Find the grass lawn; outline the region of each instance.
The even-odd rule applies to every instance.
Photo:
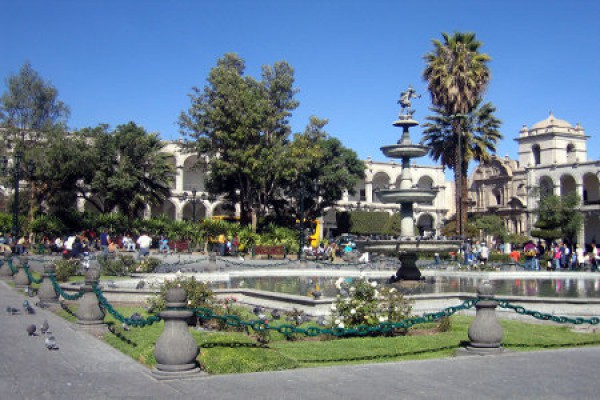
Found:
[[[407,336],[384,337],[327,338],[322,336],[289,342],[281,333],[271,332],[271,342],[266,345],[259,344],[254,337],[241,332],[223,332],[190,330],[201,350],[198,360],[208,373],[215,374],[242,373],[322,366],[436,358],[452,356],[456,349],[465,345],[468,340],[468,328],[473,318],[464,316],[453,316],[450,332],[432,334],[427,328],[433,328],[436,324],[420,325]],[[503,320],[504,335],[503,346],[514,351],[531,351],[552,348],[600,345],[600,333],[591,334],[570,332],[569,326],[554,324],[542,324]],[[107,315],[106,320],[112,327],[112,332],[105,335],[104,341],[150,368],[156,365],[153,353],[154,345],[162,332],[164,324],[160,322],[146,328],[133,328],[125,332],[112,316]],[[116,307],[126,317],[137,311],[146,316],[144,308]],[[61,315],[73,321],[75,317],[62,310]],[[253,315],[249,313],[243,319],[252,319]],[[71,312],[76,310],[70,306]]]

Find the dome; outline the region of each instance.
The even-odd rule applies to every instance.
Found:
[[[552,127],[560,128],[573,129],[573,126],[564,120],[555,118],[551,112],[549,117],[533,125],[531,129],[532,130],[544,129]]]

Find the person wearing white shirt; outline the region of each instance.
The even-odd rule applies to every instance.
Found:
[[[136,242],[139,247],[138,255],[138,259],[144,256],[145,256],[149,255],[150,251],[150,247],[152,243],[152,240],[150,236],[149,237],[145,231],[137,240]]]

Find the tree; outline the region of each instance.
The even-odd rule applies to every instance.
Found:
[[[120,125],[112,132],[108,132],[104,125],[93,131],[85,132],[94,136],[95,173],[88,187],[81,190],[79,194],[103,213],[112,212],[115,208],[130,219],[141,216],[147,205],[158,205],[171,196],[170,188],[175,172],[174,167],[169,161],[169,155],[161,151],[163,146],[157,134],[149,133],[132,122]]]
[[[58,100],[58,91],[51,83],[44,80],[32,67],[28,61],[21,68],[18,75],[10,75],[6,81],[7,90],[0,98],[0,128],[0,132],[3,143],[3,148],[25,153],[26,158],[30,157],[29,151],[36,148],[41,141],[46,139],[48,133],[54,131],[66,131],[66,122],[69,116],[69,109],[62,101]],[[32,218],[36,208],[37,189],[35,180],[30,179],[30,221]]]
[[[466,33],[456,32],[451,36],[446,33],[442,33],[444,41],[433,40],[434,50],[424,56],[426,66],[423,72],[423,77],[427,82],[433,105],[438,108],[447,118],[451,118],[450,124],[451,130],[445,134],[448,136],[447,147],[460,140],[466,144],[468,132],[464,117],[472,114],[479,104],[490,79],[490,72],[487,64],[491,59],[488,55],[478,52],[482,44],[476,38],[474,33]],[[455,171],[455,185],[461,189],[455,191],[456,210],[460,213],[457,226],[457,233],[461,234],[467,219],[467,209],[464,202],[467,197],[467,175],[464,167],[466,162],[458,162],[467,153],[466,146],[459,146],[455,144],[450,162],[446,165]]]
[[[299,196],[304,196],[304,218],[315,219],[321,216],[326,209],[332,206],[341,199],[345,189],[354,195],[354,189],[359,180],[364,178],[365,167],[364,162],[358,159],[354,151],[343,146],[339,139],[329,136],[323,129],[329,121],[311,115],[309,123],[302,134],[296,134],[293,140],[288,147],[285,159],[287,164],[283,169],[290,172],[285,178],[282,184],[285,188],[282,193],[296,219],[301,217],[299,207]]]
[[[212,194],[224,194],[232,203],[239,202],[241,210],[241,221],[243,225],[256,221],[257,212],[265,211],[270,198],[274,195],[285,172],[279,169],[290,130],[288,118],[299,103],[293,99],[295,94],[293,69],[285,62],[275,63],[273,67],[263,66],[262,82],[244,75],[245,63],[236,54],[227,53],[210,72],[207,85],[202,89],[194,88],[189,96],[192,103],[188,111],[180,115],[179,122],[182,132],[193,139],[187,149],[198,153],[203,160],[208,155],[210,172],[207,187]]]
[[[538,229],[531,230],[531,235],[545,240],[548,243],[560,238],[566,239],[571,244],[576,242],[577,235],[581,228],[583,223],[583,217],[579,209],[581,203],[581,199],[577,193],[570,193],[562,197],[550,194],[541,195],[539,199],[538,207],[534,210],[537,220],[534,226]]]

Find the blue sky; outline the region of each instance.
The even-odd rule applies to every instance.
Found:
[[[73,129],[105,123],[115,126],[131,120],[166,139],[178,138],[178,114],[189,107],[188,93],[193,86],[203,87],[209,71],[226,51],[238,53],[246,62],[248,74],[259,78],[261,65],[283,60],[294,66],[300,104],[291,121],[294,133],[303,130],[311,114],[330,119],[327,131],[358,153],[359,157],[385,161],[379,147],[397,142],[401,132],[390,124],[397,118],[399,93],[411,84],[424,96],[413,102],[416,119],[423,122],[431,102],[421,75],[424,66],[423,55],[432,49],[431,40],[440,38],[440,32],[473,31],[484,44],[481,50],[491,55],[492,80],[485,99],[496,104],[504,138],[498,146],[498,155],[518,158],[515,138],[523,124],[530,126],[548,116],[549,111],[573,124],[580,122],[590,137],[588,144],[588,158],[600,159],[597,143],[600,135],[600,4],[597,0],[493,1],[299,1],[158,1],[56,0],[52,1],[0,0],[0,92],[6,91],[5,78],[16,73],[26,60],[45,78],[58,88],[61,99],[71,107],[69,126]],[[413,129],[412,140],[420,141],[420,129]],[[419,163],[430,164],[425,158]]]

